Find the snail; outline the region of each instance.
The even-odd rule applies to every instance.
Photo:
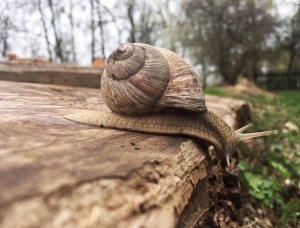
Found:
[[[109,56],[106,67],[101,77],[101,91],[105,103],[112,112],[86,111],[82,113],[65,115],[65,118],[77,122],[104,127],[150,133],[165,134],[171,135],[174,134],[191,136],[205,141],[213,146],[219,159],[226,158],[227,164],[230,165],[230,156],[235,150],[240,141],[248,139],[277,133],[276,130],[262,132],[243,134],[242,132],[251,127],[251,123],[237,130],[233,130],[222,118],[207,109],[199,77],[195,73],[191,66],[176,54],[166,49],[139,43],[123,44]]]

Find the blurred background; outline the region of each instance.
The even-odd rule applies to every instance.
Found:
[[[140,42],[163,47],[175,52],[191,64],[201,79],[206,95],[208,94],[244,100],[251,104],[252,121],[254,125],[253,131],[277,129],[279,133],[273,136],[253,140],[240,146],[238,152],[241,156],[238,165],[242,188],[243,207],[241,211],[244,227],[300,227],[300,91],[300,0],[294,0],[117,0],[0,0],[0,62],[0,79],[9,80],[32,82],[53,83],[99,88],[99,77],[104,67],[104,61],[121,43]],[[37,66],[28,65],[29,73],[20,76],[18,66],[25,72],[25,66],[20,66],[22,62],[31,61],[37,65],[41,62],[50,64],[39,64],[41,70],[37,71]],[[89,66],[88,69],[70,68],[68,75],[65,68],[69,66]],[[65,67],[54,79],[54,72],[60,65]],[[90,84],[85,84],[88,76],[92,76]],[[74,74],[78,74],[77,85],[75,78]],[[7,64],[16,60],[15,64]],[[15,70],[14,76],[11,69]]]
[[[204,86],[223,83],[232,85],[236,83],[238,76],[242,75],[266,88],[279,89],[300,88],[299,74],[300,70],[300,2],[296,0],[189,0],[155,0],[151,1],[141,0],[89,0],[85,1],[77,0],[0,0],[0,50],[2,59],[12,54],[20,57],[41,58],[56,63],[69,63],[83,65],[88,65],[97,57],[104,59],[122,43],[131,42],[141,42],[167,48],[177,53],[188,61],[195,69],[201,78]],[[269,81],[278,78],[273,82]]]

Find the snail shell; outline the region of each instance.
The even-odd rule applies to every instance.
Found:
[[[133,44],[124,44],[111,54],[107,61],[107,65],[102,75],[101,82],[101,90],[104,101],[109,108],[114,112],[124,115],[142,115],[156,112],[164,108],[179,108],[197,112],[203,112],[207,110],[201,84],[199,78],[194,71],[184,60],[174,53],[166,49],[152,46],[145,44],[135,43]]]
[[[230,156],[240,141],[248,139],[272,134],[276,134],[276,131],[269,131],[253,133],[241,133],[252,125],[248,125],[237,130],[233,130],[224,120],[215,114],[207,110],[201,84],[196,74],[190,66],[182,59],[174,53],[165,49],[144,44],[135,43],[120,46],[117,50],[112,53],[108,59],[106,68],[103,73],[101,80],[101,90],[104,101],[112,112],[104,112],[86,111],[83,113],[71,114],[64,117],[67,119],[72,120],[77,122],[110,128],[125,129],[136,131],[163,134],[175,134],[192,136],[205,141],[213,145],[216,150],[217,156],[221,159],[226,157],[228,165]],[[173,108],[184,109],[180,112],[171,112],[155,113],[165,108]]]

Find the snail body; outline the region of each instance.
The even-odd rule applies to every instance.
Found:
[[[221,159],[226,158],[228,165],[230,156],[235,149],[239,141],[251,138],[272,134],[276,134],[276,131],[272,131],[244,134],[241,133],[252,125],[248,125],[238,130],[234,130],[223,120],[218,116],[212,112],[208,111],[205,105],[205,100],[199,78],[190,66],[181,58],[169,50],[144,44],[135,43],[122,45],[115,51],[108,58],[106,67],[101,78],[101,91],[105,103],[112,112],[104,112],[88,111],[77,114],[71,114],[64,117],[70,120],[82,123],[104,127],[122,129],[149,133],[186,135],[201,139],[214,146],[217,156]]]

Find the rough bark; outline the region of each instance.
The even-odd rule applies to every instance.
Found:
[[[98,110],[107,110],[98,89],[93,89],[1,81],[0,86],[0,173],[0,227],[154,227],[188,227],[235,226],[239,205],[239,181],[236,170],[232,168],[225,168],[224,163],[217,160],[213,151],[202,142],[184,137],[156,135],[105,129],[75,123],[64,119],[64,115],[87,109]],[[236,118],[237,113],[244,113],[244,118],[249,119],[249,106],[241,101],[207,96],[207,104],[209,109],[219,114],[231,125],[237,127],[243,118]],[[237,161],[233,158],[233,166]]]

